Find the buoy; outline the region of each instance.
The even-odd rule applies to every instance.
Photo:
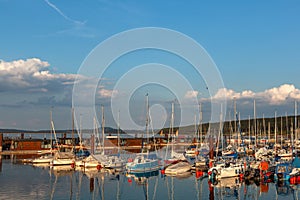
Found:
[[[290,184],[295,184],[297,179],[296,178],[295,176],[294,176],[290,178]]]
[[[300,183],[300,176],[296,176],[296,182],[299,183]]]
[[[133,159],[132,158],[128,158],[128,162],[133,162]]]
[[[239,176],[240,179],[243,179],[244,178],[244,174],[241,173]]]
[[[128,183],[132,183],[132,180],[130,179],[128,179]]]
[[[265,174],[267,177],[271,176],[272,172],[268,172]]]
[[[201,171],[196,171],[196,178],[199,178],[203,176],[203,172]]]
[[[213,164],[213,162],[211,160],[209,163],[209,168],[212,168]]]
[[[161,171],[161,174],[165,174],[165,170],[163,168]]]
[[[75,162],[72,162],[71,164],[71,168],[75,168]]]
[[[99,170],[103,167],[101,165],[97,165],[97,170]]]

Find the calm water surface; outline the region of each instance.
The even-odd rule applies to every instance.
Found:
[[[149,199],[183,199],[187,200],[192,199],[290,199],[299,199],[300,195],[298,193],[299,188],[283,184],[278,186],[274,183],[269,183],[265,184],[255,183],[249,184],[241,183],[236,179],[227,179],[219,183],[211,188],[207,178],[199,177],[197,178],[195,173],[186,174],[181,177],[167,177],[158,172],[137,176],[105,170],[97,171],[70,171],[63,169],[50,169],[49,167],[41,166],[24,165],[9,159],[2,159],[0,162],[0,199],[109,199],[128,199],[132,200]]]

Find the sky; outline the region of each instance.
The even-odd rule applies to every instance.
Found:
[[[146,95],[148,93],[152,127],[157,128],[170,125],[171,107],[173,101],[175,105],[175,124],[192,124],[199,119],[198,100],[202,102],[203,120],[210,121],[211,101],[218,102],[218,98],[227,97],[226,113],[222,115],[233,119],[233,101],[235,97],[241,118],[253,117],[253,101],[256,100],[257,117],[266,116],[273,117],[276,110],[277,115],[294,114],[294,101],[300,102],[300,36],[300,1],[294,1],[209,1],[117,1],[95,0],[85,1],[31,0],[24,1],[12,0],[0,0],[0,96],[0,128],[12,128],[37,130],[50,128],[50,109],[52,112],[56,130],[71,128],[71,112],[74,82],[85,84],[81,96],[83,100],[88,100],[90,96],[85,93],[91,82],[96,85],[95,100],[95,116],[101,121],[101,104],[104,108],[106,125],[115,127],[118,122],[115,113],[119,111],[121,129],[132,129],[144,127],[146,115]],[[198,74],[190,63],[174,54],[156,49],[145,49],[138,51],[133,51],[121,56],[110,65],[102,75],[96,74],[77,75],[88,57],[98,45],[115,35],[128,30],[147,27],[156,27],[175,31],[183,34],[199,44],[212,59],[225,87],[213,92],[206,79]],[[93,126],[93,113],[74,109],[77,114],[77,125],[81,124],[85,128]],[[139,73],[135,77],[126,82],[127,88],[142,80],[147,80],[148,84],[142,84],[131,93],[121,86],[129,72]],[[101,59],[118,48],[98,54],[96,63],[100,63]],[[166,81],[166,85],[151,84],[151,77]],[[121,41],[118,46],[121,50],[127,41]],[[129,116],[124,114],[127,108],[130,112]],[[136,124],[131,126],[128,117]],[[126,98],[130,99],[129,104],[124,103]],[[111,102],[116,102],[114,109]],[[156,63],[149,67],[148,63]],[[134,68],[144,64],[142,68]],[[186,87],[186,81],[190,88]]]

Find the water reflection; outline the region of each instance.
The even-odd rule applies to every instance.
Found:
[[[0,155],[0,172],[2,172],[2,157]]]
[[[46,165],[24,165],[12,163],[10,159],[6,160],[2,158],[2,171],[0,174],[0,197],[8,199],[106,199],[202,199],[267,199],[299,199],[298,193],[300,186],[296,185],[290,185],[288,182],[268,183],[258,180],[244,182],[246,181],[236,178],[228,178],[212,183],[208,181],[207,174],[201,171],[195,171],[187,173],[177,177],[166,176],[159,171],[147,173],[128,173],[111,170],[84,169],[74,170],[68,166],[64,167],[50,167]]]

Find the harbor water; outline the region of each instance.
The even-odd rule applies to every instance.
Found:
[[[192,171],[177,177],[171,177],[163,175],[160,171],[144,174],[126,174],[126,172],[118,172],[110,170],[71,170],[68,168],[51,168],[45,165],[35,166],[31,164],[24,164],[13,158],[8,157],[0,159],[0,199],[104,199],[128,199],[132,200],[149,199],[290,199],[299,199],[299,194],[300,186],[294,185],[292,186],[287,183],[274,183],[250,182],[246,183],[238,178],[234,178],[224,179],[216,183],[211,184],[205,174]]]

